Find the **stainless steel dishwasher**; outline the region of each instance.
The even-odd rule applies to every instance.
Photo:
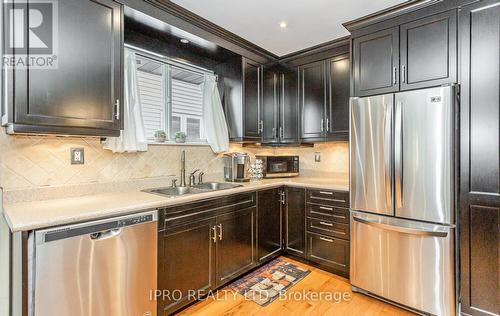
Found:
[[[157,226],[158,216],[156,210],[131,215],[36,231],[31,237],[30,262],[32,267],[29,285],[30,291],[30,315],[39,316],[60,315],[83,316],[156,316],[156,302],[153,295],[157,284]]]

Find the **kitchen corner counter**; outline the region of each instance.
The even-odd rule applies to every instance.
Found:
[[[349,191],[348,179],[341,178],[296,177],[298,178],[268,179],[243,183],[242,187],[196,194],[190,194],[171,198],[139,191],[132,191],[109,193],[40,201],[9,204],[4,204],[4,215],[12,232],[26,231],[36,229],[56,226],[128,214],[152,208],[166,207],[211,198],[222,197],[227,195],[260,190],[282,186],[325,189],[343,191]]]

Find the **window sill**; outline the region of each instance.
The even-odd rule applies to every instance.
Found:
[[[152,145],[157,146],[155,145],[166,146],[208,146],[210,145],[206,142],[192,142],[178,143],[174,141],[158,142],[150,141],[149,140],[148,145]]]

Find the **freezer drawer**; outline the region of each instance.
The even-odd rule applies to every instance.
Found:
[[[453,254],[454,244],[454,229],[449,227],[356,212],[351,212],[351,262],[350,273],[352,285],[371,293],[398,303],[424,312],[442,316],[455,315],[454,258]]]

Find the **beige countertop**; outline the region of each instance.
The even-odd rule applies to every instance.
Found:
[[[42,201],[17,203],[4,205],[4,215],[10,227],[13,232],[24,231],[104,218],[132,213],[147,209],[181,204],[209,198],[226,196],[232,194],[283,186],[289,186],[347,191],[350,189],[347,179],[298,177],[285,179],[267,179],[259,181],[251,181],[238,188],[172,197],[167,197],[139,191],[131,191],[115,193],[108,193]]]

